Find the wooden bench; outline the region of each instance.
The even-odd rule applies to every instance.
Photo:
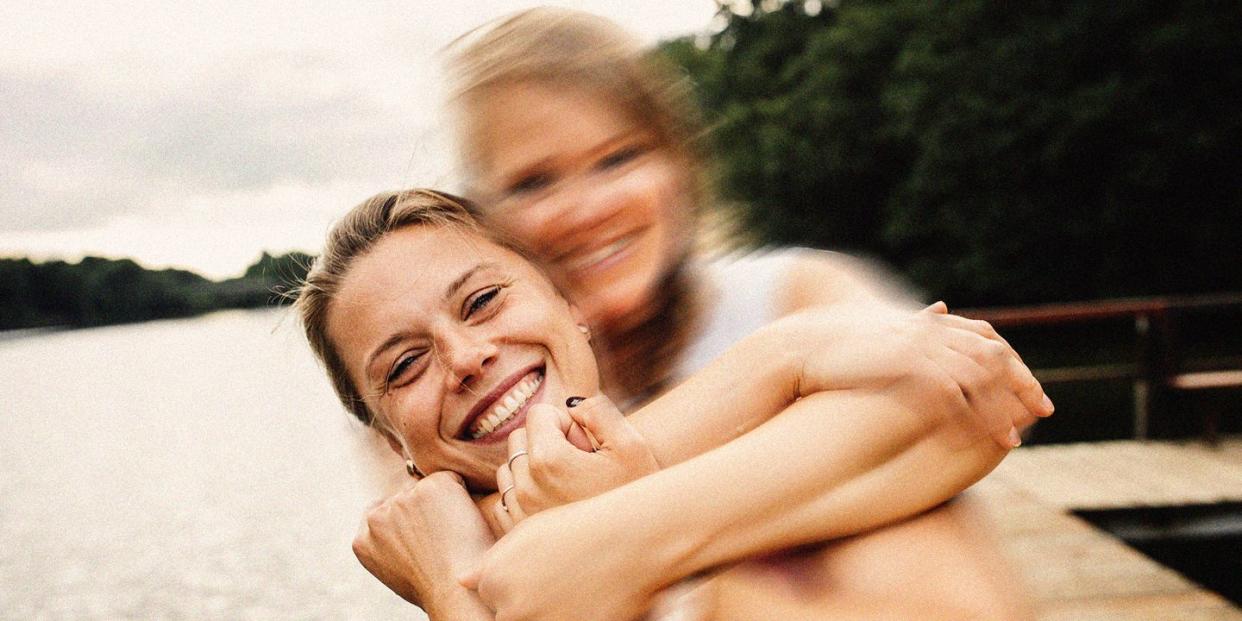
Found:
[[[1203,433],[1205,441],[1213,445],[1218,444],[1220,423],[1224,413],[1230,406],[1234,394],[1242,390],[1242,370],[1227,370],[1184,373],[1170,377],[1167,388],[1173,393],[1196,393],[1204,408],[1203,425]]]
[[[1242,388],[1242,370],[1229,370],[1225,371],[1214,371],[1187,373],[1180,374],[1170,378],[1169,387],[1179,390],[1206,390]]]

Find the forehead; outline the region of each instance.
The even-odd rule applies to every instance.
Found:
[[[369,251],[352,262],[332,303],[328,320],[329,331],[349,366],[356,364],[368,348],[388,337],[396,326],[405,326],[447,310],[443,298],[448,287],[465,272],[482,263],[493,263],[505,271],[533,270],[521,257],[473,232],[449,226],[410,226],[384,235]]]
[[[473,96],[469,104],[471,111],[466,120],[466,131],[469,150],[476,160],[473,164],[486,172],[503,174],[513,169],[531,165],[542,159],[589,149],[603,142],[642,129],[630,112],[601,94],[587,89],[532,82],[520,82],[491,87]]]

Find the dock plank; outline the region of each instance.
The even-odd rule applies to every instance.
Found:
[[[1230,438],[1213,447],[1195,443],[1144,442],[1128,441],[1029,447],[1015,450],[996,471],[970,491],[990,515],[1002,537],[1006,553],[1023,580],[1039,621],[1149,620],[1153,619],[1242,620],[1241,609],[1070,513],[1079,510],[1242,501],[1242,438]]]

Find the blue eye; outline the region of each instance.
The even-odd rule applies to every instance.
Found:
[[[498,285],[485,290],[468,302],[467,308],[463,318],[468,319],[476,313],[488,307],[499,293],[501,287]]]

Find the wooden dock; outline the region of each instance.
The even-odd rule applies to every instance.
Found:
[[[1024,581],[1040,621],[1097,620],[1242,620],[1242,610],[1070,513],[1075,510],[1180,505],[1242,500],[1242,438],[1233,438],[1211,447],[1198,443],[1177,443],[1126,441],[1033,447],[1015,450],[997,470],[974,488],[996,523],[1012,561]]]

